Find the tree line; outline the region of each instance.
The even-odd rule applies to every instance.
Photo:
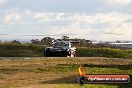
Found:
[[[86,47],[101,48],[116,48],[125,49],[129,49],[127,48],[123,48],[119,46],[109,44],[109,42],[101,43],[101,42],[97,44],[92,44],[92,42],[93,41],[84,39],[80,39],[74,38],[76,39],[71,39],[67,36],[64,36],[60,39],[56,39],[49,37],[45,37],[40,40],[38,39],[32,39],[30,43],[29,44],[41,45],[52,46],[53,41],[77,41],[80,43],[76,44],[77,43],[74,44],[73,42],[73,46]],[[3,42],[6,43],[17,44],[21,44],[21,42],[17,40],[15,40],[8,42]],[[116,42],[117,43],[121,43],[118,39]],[[1,40],[0,43],[2,43]]]

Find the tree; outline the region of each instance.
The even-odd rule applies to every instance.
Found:
[[[121,43],[121,41],[117,40],[116,43]]]
[[[80,39],[80,46],[84,46],[85,44],[85,39]]]
[[[31,40],[32,44],[39,44],[41,42],[37,39],[33,39]]]
[[[52,45],[52,41],[55,39],[48,37],[46,37],[41,40],[41,44],[50,45]]]
[[[14,41],[11,41],[11,43],[18,44],[22,44],[18,41],[16,40],[12,40]]]
[[[68,36],[64,36],[63,35],[62,40],[67,41],[69,40],[69,37]]]

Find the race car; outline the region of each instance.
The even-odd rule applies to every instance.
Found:
[[[46,47],[44,51],[44,56],[47,57],[59,57],[57,56],[62,57],[75,57],[76,55],[76,48],[71,46],[73,45],[71,43],[73,42],[69,41],[56,41],[58,42],[54,42],[52,47]]]

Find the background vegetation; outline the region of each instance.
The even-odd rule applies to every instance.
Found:
[[[3,44],[0,44],[0,57],[40,57],[44,56],[44,50],[46,46],[41,45],[29,44],[21,44],[9,43],[5,44],[7,43]],[[103,57],[118,58],[127,58],[131,59],[132,57],[132,50],[124,50],[120,49],[106,48],[100,48],[84,47],[77,47],[77,57]]]
[[[44,47],[43,46],[39,46],[31,44],[15,44],[10,43],[6,44],[0,44],[0,57],[36,57],[43,56]]]
[[[123,50],[119,49],[107,48],[98,48],[84,47],[80,47],[78,48],[77,49],[77,56],[82,57],[80,56],[87,57],[102,57],[117,58],[132,58],[132,50]]]

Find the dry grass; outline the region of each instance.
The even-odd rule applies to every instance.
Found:
[[[0,88],[63,88],[80,88],[80,87],[77,83],[76,85],[75,79],[78,74],[78,68],[79,64],[84,64],[89,67],[87,70],[88,73],[96,74],[100,73],[101,74],[105,74],[109,73],[110,74],[114,73],[121,74],[131,74],[132,76],[132,61],[130,60],[106,58],[95,58],[89,57],[91,58],[33,58],[14,60],[0,60]],[[81,88],[85,88],[89,87],[94,88],[99,88],[97,87],[104,88],[102,87],[111,88],[109,87],[114,88],[121,86],[119,85],[99,85],[95,84],[97,85],[86,85]],[[115,67],[112,66],[114,65]],[[103,67],[100,66],[105,66]]]

